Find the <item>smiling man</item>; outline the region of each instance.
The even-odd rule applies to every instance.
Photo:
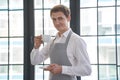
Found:
[[[50,79],[48,80],[77,80],[76,76],[87,76],[91,74],[91,67],[86,47],[87,48],[85,41],[78,35],[72,31],[68,24],[69,24],[70,20],[71,20],[70,11],[66,6],[62,5],[56,5],[51,9],[50,14],[52,20],[55,28],[59,31],[58,32],[56,35],[55,39],[52,40],[40,50],[39,49],[42,43],[43,43],[42,38],[42,36],[36,36],[34,39],[34,47],[32,51],[31,52],[31,64],[35,65],[39,64],[45,60],[49,57],[50,57],[50,65],[45,68],[45,70],[50,72]]]

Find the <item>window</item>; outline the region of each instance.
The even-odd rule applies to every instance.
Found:
[[[24,32],[23,27],[23,0],[15,1],[17,0],[0,0],[0,80],[23,80],[23,63],[24,65],[23,58],[23,30]]]
[[[120,22],[119,14],[120,14],[119,8],[120,4],[120,0],[80,0],[80,35],[87,43],[88,47],[88,51],[90,58],[90,59],[92,66],[92,72],[91,76],[87,77],[82,77],[82,80],[116,80],[120,80],[119,74],[120,75],[119,71],[120,65],[120,44],[119,46],[120,38],[120,32],[119,28]]]
[[[92,73],[90,76],[82,77],[82,80],[120,80],[120,28],[120,0],[80,0],[80,35],[86,42],[89,55],[92,67]],[[23,80],[24,70],[24,61],[23,63],[24,57],[24,30],[25,26],[23,26],[24,22],[23,12],[24,8],[23,6],[24,0],[0,0],[0,80]],[[36,36],[42,34],[48,34],[54,38],[56,31],[52,23],[49,12],[51,8],[55,5],[59,4],[63,4],[69,7],[70,1],[71,0],[34,0],[34,11],[35,29],[34,31]],[[35,66],[35,71],[34,76],[35,74],[35,79],[33,80],[48,80],[49,76],[49,72],[41,70],[43,69],[38,68],[45,65],[49,65],[50,61],[48,58],[46,61],[40,64]],[[47,44],[42,45],[43,46]]]

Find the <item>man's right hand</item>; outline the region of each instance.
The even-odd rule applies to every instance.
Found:
[[[44,69],[44,70],[49,71],[53,74],[60,74],[62,71],[62,66],[57,64],[51,64],[45,68]]]
[[[40,47],[43,42],[42,39],[42,35],[34,37],[34,48],[37,49]]]

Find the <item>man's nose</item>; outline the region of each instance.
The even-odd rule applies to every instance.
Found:
[[[60,22],[57,18],[56,20],[56,24],[59,24]]]

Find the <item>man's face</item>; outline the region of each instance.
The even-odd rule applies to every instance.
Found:
[[[54,25],[57,30],[62,33],[66,31],[67,29],[68,31],[68,23],[70,20],[70,16],[66,17],[62,12],[54,12],[56,13],[52,13],[51,17]]]

